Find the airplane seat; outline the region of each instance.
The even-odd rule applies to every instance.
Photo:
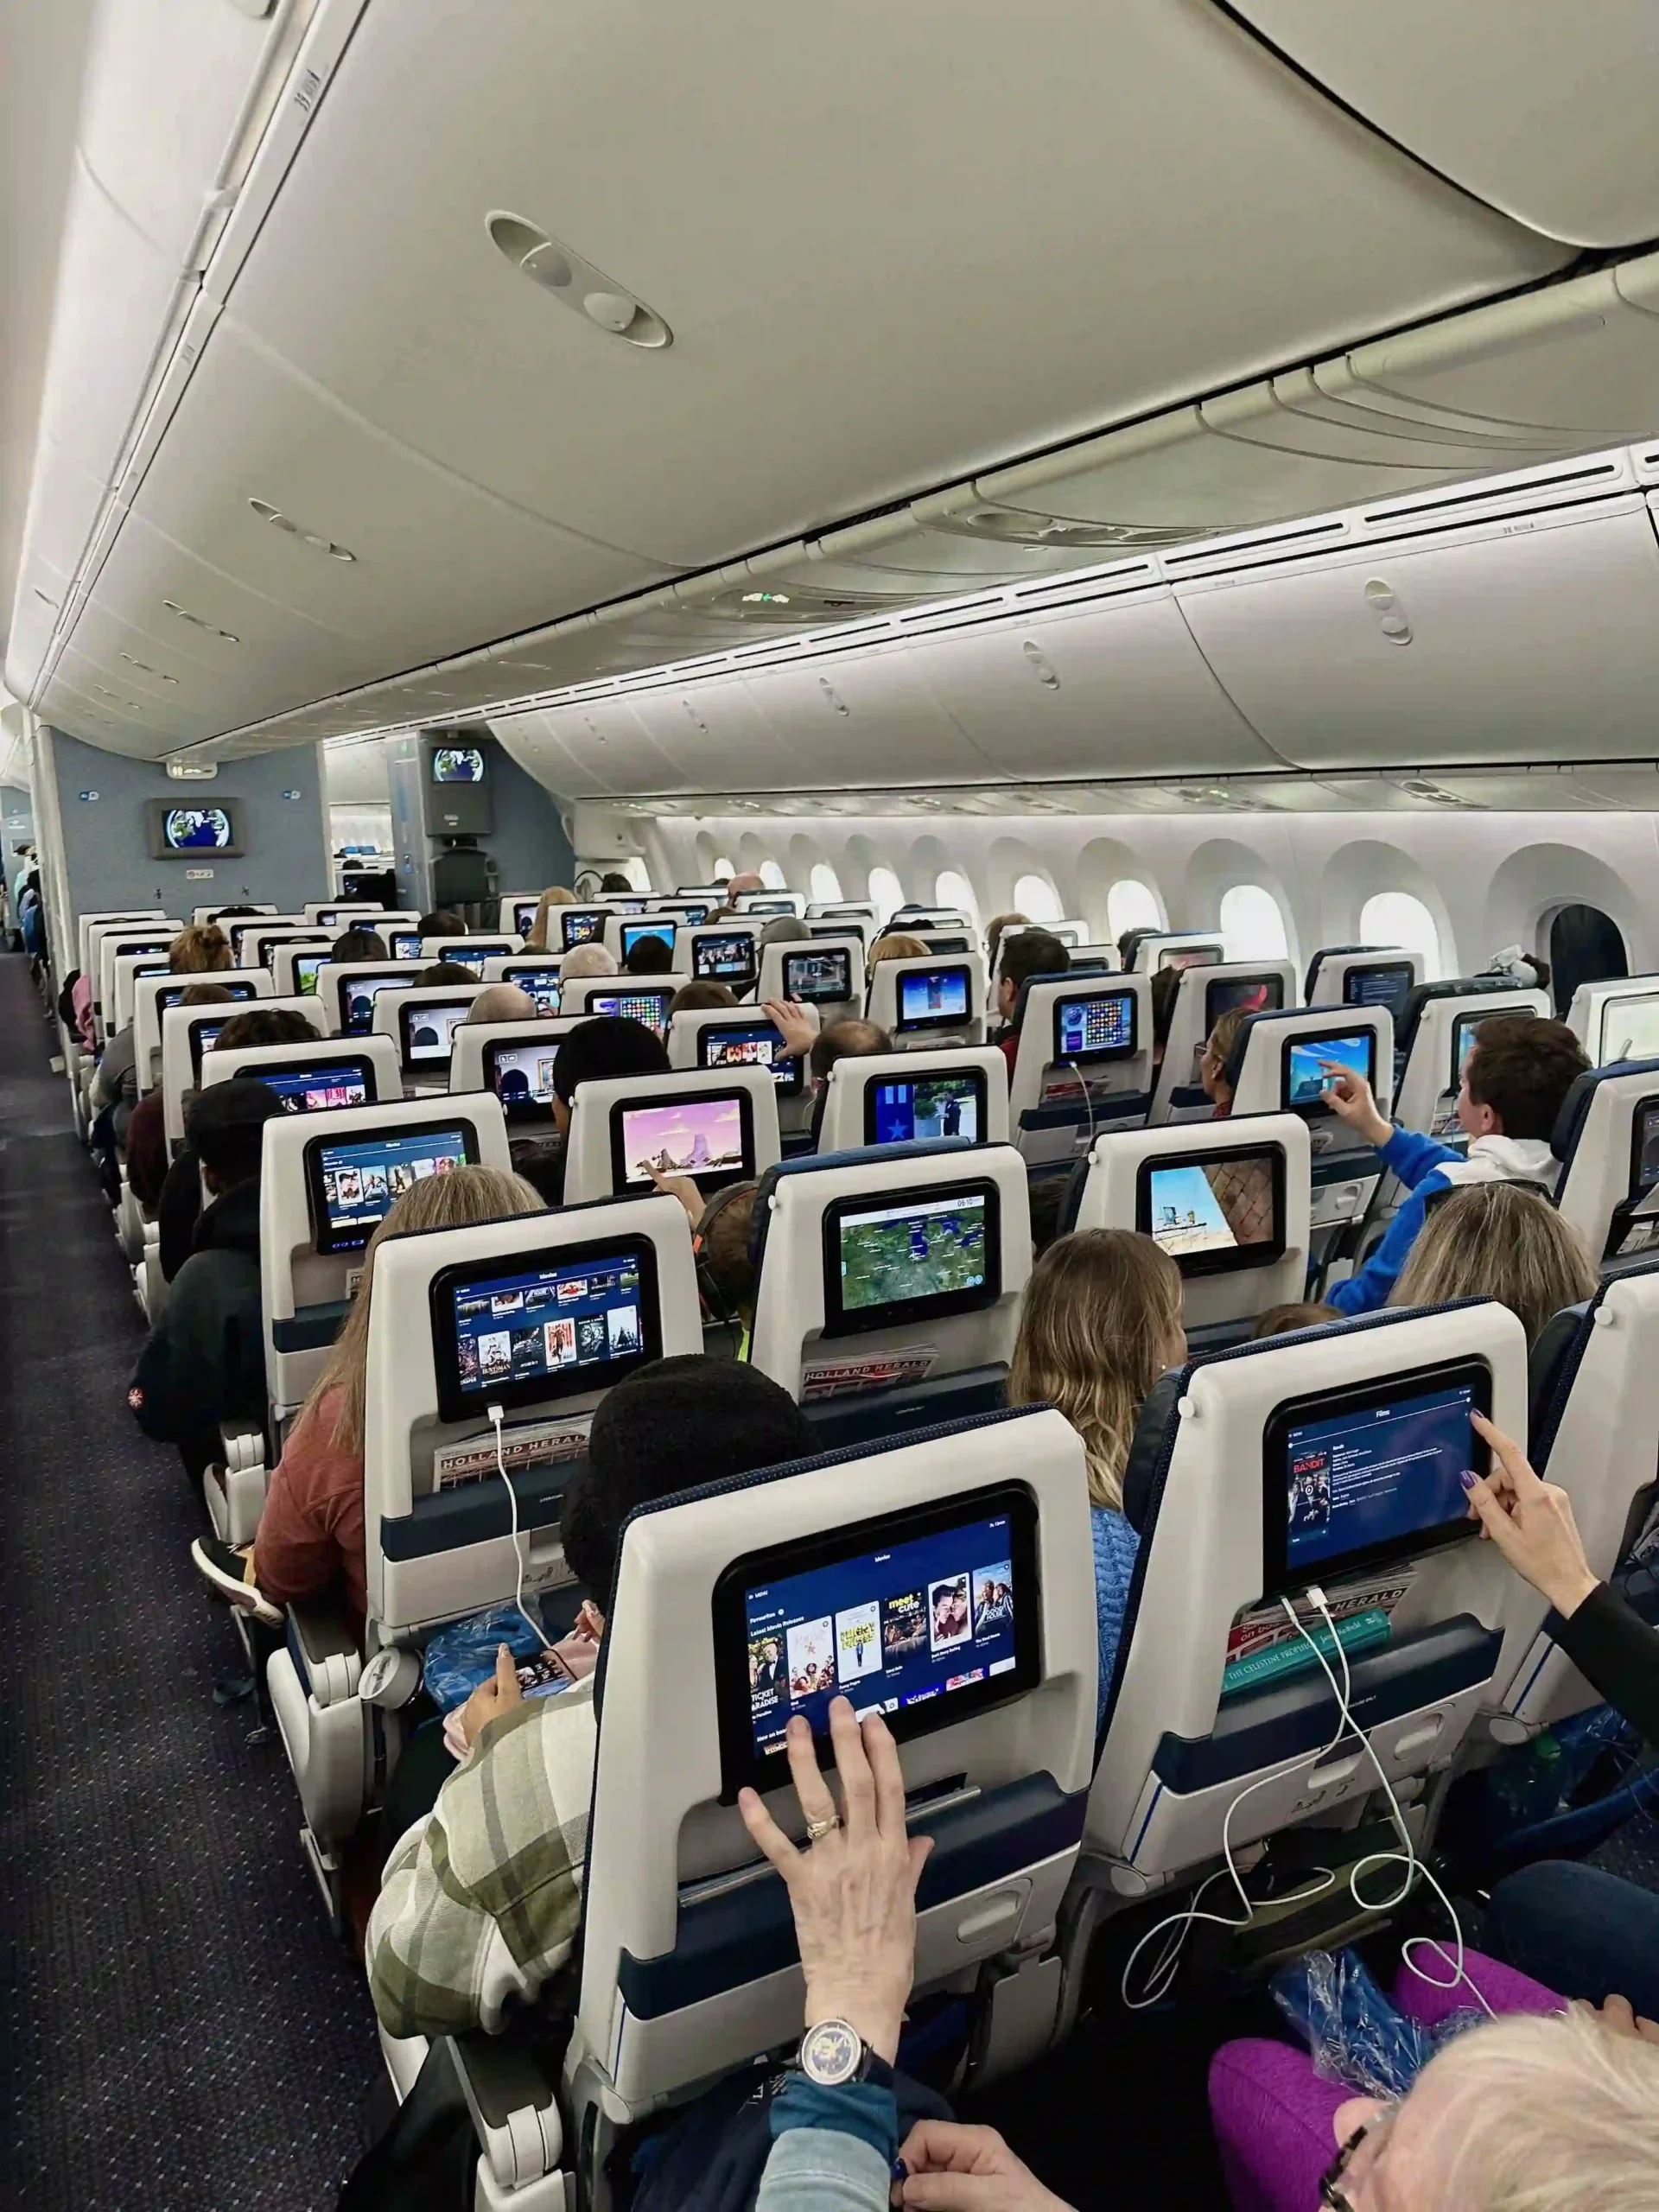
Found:
[[[1659,1247],[1659,1059],[1617,1062],[1586,1071],[1575,1079],[1562,1105],[1551,1137],[1551,1149],[1561,1164],[1556,1191],[1557,1208],[1583,1237],[1593,1261],[1605,1268],[1634,1259]]]
[[[1344,1726],[1329,1677],[1281,1615],[1287,1598],[1330,1647],[1330,1632],[1307,1592],[1317,1586],[1341,1630],[1351,1708],[1427,1852],[1439,1795],[1479,1712],[1498,1706],[1535,1630],[1541,1605],[1469,1520],[1460,1473],[1481,1461],[1468,1410],[1479,1405],[1510,1434],[1525,1438],[1527,1353],[1522,1324],[1504,1308],[1482,1299],[1424,1311],[1395,1310],[1201,1355],[1162,1380],[1142,1408],[1125,1497],[1141,1538],[1101,1732],[1084,1847],[1068,1908],[1068,1988],[1077,1989],[1092,1930],[1105,1912],[1225,1867],[1225,1858],[1306,1822],[1341,1830],[1357,1824],[1377,1783],[1359,1738]]]
[[[1154,1086],[1151,985],[1145,976],[1033,976],[1022,988],[1015,1017],[1019,1038],[1009,1084],[1009,1116],[1015,1142],[1028,1167],[1055,1169],[1067,1166],[1090,1146],[1101,1129],[1138,1125],[1145,1121]]]
[[[849,929],[840,935],[817,935],[810,939],[763,945],[760,949],[760,978],[756,991],[756,1002],[793,1001],[814,1008],[823,1027],[862,1010],[866,950],[863,936]]]
[[[1404,1001],[1395,1025],[1395,1118],[1405,1127],[1456,1145],[1461,1141],[1455,1121],[1455,1107],[1465,1061],[1480,1020],[1509,1013],[1548,1018],[1553,1009],[1547,992],[1522,988],[1503,976],[1444,979],[1415,986]]]
[[[768,1068],[774,1076],[780,1143],[808,1133],[815,1104],[805,1056],[785,1055],[783,1038],[760,1006],[686,1010],[671,1017],[667,1043],[671,1065],[677,1070],[704,1070],[754,1066]],[[767,948],[767,954],[785,948]]]
[[[201,1062],[200,1089],[240,1076],[263,1081],[276,1093],[286,1111],[302,1116],[398,1099],[404,1091],[396,1047],[390,1037],[378,1035],[347,1040],[319,1039],[310,1044],[264,1046],[206,1052]]]
[[[218,1035],[240,1009],[234,1005],[212,1004],[206,1007],[177,1005],[167,1007],[162,1016],[161,1084],[163,1096],[164,1132],[169,1156],[175,1155],[185,1141],[184,1114],[187,1100],[201,1084],[203,1065]],[[284,1000],[261,995],[261,1009],[294,1011],[302,1014],[323,1039],[327,1037],[327,1013],[315,995],[298,995]]]
[[[538,1016],[551,1017],[558,1015],[561,988],[559,969],[562,955],[556,951],[544,953],[527,952],[509,957],[487,958],[484,964],[482,980],[486,982],[511,982],[524,991],[535,1002]]]
[[[1310,1246],[1310,1141],[1307,1122],[1295,1113],[1260,1114],[1241,1120],[1109,1133],[1098,1137],[1086,1164],[1071,1228],[1117,1229],[1148,1235],[1175,1260],[1183,1277],[1183,1307],[1190,1351],[1212,1348],[1246,1338],[1261,1314],[1304,1297]]]
[[[1290,961],[1229,962],[1223,960],[1184,967],[1172,1013],[1165,1052],[1154,1087],[1148,1123],[1211,1120],[1216,1112],[1214,1103],[1201,1085],[1201,1060],[1209,1037],[1224,1015],[1239,1010],[1248,1014],[1273,1014],[1295,1007],[1298,981]],[[1236,1098],[1233,1111],[1241,1111]]]
[[[1580,983],[1575,991],[1565,1020],[1596,1066],[1623,1060],[1648,1058],[1659,1052],[1659,975],[1643,975]]]
[[[629,950],[644,936],[657,936],[664,943],[669,957],[668,968],[657,972],[675,975],[683,982],[690,976],[690,953],[675,915],[635,914],[613,912],[607,918],[600,941],[617,962],[621,972]]]
[[[652,1358],[701,1351],[702,1333],[689,1225],[678,1201],[657,1194],[390,1240],[378,1252],[368,1328],[364,1459],[367,1623],[361,1651],[333,1605],[290,1607],[289,1641],[267,1662],[271,1703],[302,1798],[306,1854],[332,1912],[339,1913],[340,1847],[355,1829],[402,1749],[397,1716],[358,1695],[361,1663],[385,1649],[417,1649],[435,1628],[486,1607],[569,1586],[557,1527],[564,1485],[606,1389]],[[507,1417],[498,1432],[488,1416],[492,1407]]]
[[[580,1024],[573,1018],[540,1016],[525,1020],[493,1022],[464,1021],[453,1031],[448,1089],[451,1095],[484,1090],[497,1095],[516,1134],[527,1138],[547,1133],[552,1127],[553,1070],[560,1041]]]
[[[380,992],[374,1001],[371,1031],[395,1040],[404,1085],[413,1096],[448,1089],[454,1035],[468,1017],[473,1002],[486,987],[481,981],[454,985],[413,985],[410,988]]]
[[[1424,982],[1425,956],[1393,945],[1346,945],[1319,949],[1310,962],[1303,995],[1306,1005],[1386,1005],[1397,1022],[1410,992]]]
[[[761,1181],[750,1229],[758,1283],[750,1361],[796,1396],[828,1450],[1001,1406],[1031,1261],[1028,1185],[1020,1157],[1010,1144],[971,1145],[961,1137],[820,1154],[784,1162]]]
[[[690,1175],[706,1197],[727,1185],[762,1176],[780,1159],[778,1087],[769,1069],[748,1064],[586,1081],[575,1092],[565,1147],[564,1205],[652,1191],[647,1160],[662,1172]]]
[[[1191,966],[1222,964],[1227,957],[1224,942],[1217,931],[1174,931],[1149,930],[1127,933],[1134,939],[1126,965],[1130,971],[1151,976],[1167,964],[1185,969]]]
[[[670,1007],[682,980],[677,977],[639,978],[618,976],[572,978],[561,986],[558,1011],[562,1018],[589,1019],[611,1016],[635,1020],[665,1038],[671,1016]]]
[[[1533,1356],[1532,1465],[1543,1478],[1566,1490],[1592,1573],[1618,1586],[1635,1545],[1651,1528],[1659,1486],[1659,1255],[1650,1255],[1604,1281],[1593,1299],[1557,1315],[1541,1337]],[[1536,1632],[1490,1730],[1498,1743],[1514,1744],[1604,1700],[1564,1656],[1554,1639],[1554,1617],[1539,1600]],[[1659,1625],[1659,1611],[1649,1593],[1635,1600],[1651,1624]]]
[[[426,937],[421,939],[421,960],[426,966],[442,962],[465,968],[477,981],[482,982],[486,963],[493,959],[505,959],[523,951],[520,940],[510,935],[477,935],[458,938]]]
[[[1007,1143],[1010,1134],[1008,1062],[995,1045],[845,1057],[833,1065],[820,1096],[817,1148],[820,1154],[955,1135],[974,1143]]]
[[[767,2052],[793,2050],[804,1994],[787,1891],[748,1840],[734,1799],[753,1780],[786,1831],[800,1834],[799,1816],[778,1753],[791,1706],[812,1711],[806,1669],[833,1665],[842,1688],[892,1712],[914,1825],[935,1840],[918,1892],[915,1990],[958,1993],[971,2017],[969,2081],[982,2085],[1037,2054],[1052,2036],[1058,1989],[1054,1916],[1075,1859],[1089,1781],[1096,1661],[1085,1471],[1079,1440],[1052,1408],[1027,1408],[773,1468],[638,1509],[627,1521],[596,1688],[598,1739],[583,1904],[580,1995],[563,2071],[564,2138],[580,2161],[576,2201],[591,2202],[619,2133]],[[772,1641],[784,1675],[779,1689],[751,1692],[752,1669]]]
[[[228,990],[238,1003],[234,1010],[275,996],[273,978],[267,969],[231,971],[203,976],[171,976],[140,978],[134,986],[133,1014],[137,1093],[141,1098],[158,1085],[162,1078],[162,1019],[165,1013],[178,1003],[183,991],[195,982],[212,982]]]
[[[868,1020],[888,1034],[896,1051],[931,1050],[949,1044],[976,1046],[985,1039],[986,993],[983,960],[976,953],[887,959],[878,962],[870,974],[866,1012]]]

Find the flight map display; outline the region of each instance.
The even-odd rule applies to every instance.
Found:
[[[986,1282],[986,1194],[976,1191],[842,1213],[838,1220],[841,1307],[845,1312],[864,1312],[890,1305],[948,1297],[982,1288]]]
[[[233,842],[230,814],[224,807],[169,807],[163,817],[163,840],[169,851],[186,851],[226,849]]]

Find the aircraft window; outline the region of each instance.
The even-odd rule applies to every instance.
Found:
[[[1276,960],[1287,957],[1288,950],[1283,913],[1273,894],[1261,886],[1242,885],[1230,888],[1221,899],[1220,926],[1229,961]]]
[[[1063,910],[1055,887],[1046,876],[1029,874],[1017,879],[1014,887],[1013,901],[1015,911],[1024,913],[1033,923],[1052,923],[1063,918]]]
[[[979,911],[976,899],[970,881],[958,871],[946,870],[938,876],[935,887],[935,901],[940,907],[953,908],[965,914],[977,927]]]
[[[650,892],[652,888],[648,868],[643,858],[635,855],[627,859],[624,865],[624,870],[634,889],[643,892]]]
[[[868,880],[868,897],[876,907],[878,918],[884,924],[904,901],[904,889],[894,871],[884,866],[877,866],[870,871]]]
[[[1426,981],[1440,981],[1446,972],[1437,925],[1427,906],[1414,895],[1403,893],[1382,893],[1368,899],[1360,912],[1357,934],[1363,943],[1396,945],[1423,954]]]
[[[759,870],[764,887],[772,890],[783,890],[788,887],[782,868],[775,861],[768,859],[761,863]]]
[[[1108,934],[1115,941],[1130,930],[1142,929],[1160,930],[1164,923],[1156,897],[1148,886],[1133,879],[1123,879],[1110,885],[1107,898]]]
[[[841,901],[842,894],[839,876],[835,868],[826,862],[819,861],[811,867],[809,880],[810,899],[813,903],[824,904]]]
[[[729,857],[718,856],[714,862],[713,876],[718,880],[728,880],[738,872]]]

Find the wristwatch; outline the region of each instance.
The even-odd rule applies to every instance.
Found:
[[[879,2088],[892,2088],[893,2078],[892,2069],[847,2020],[833,2017],[807,2027],[797,2054],[800,2071],[817,2085],[826,2088],[868,2082]]]

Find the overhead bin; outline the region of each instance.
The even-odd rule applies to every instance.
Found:
[[[977,782],[998,772],[923,682],[903,643],[890,643],[842,656],[823,656],[754,670],[742,678],[762,717],[772,727],[776,748],[792,758],[807,788]],[[760,787],[788,788],[775,762]]]
[[[808,730],[779,727],[765,715],[744,679],[734,673],[682,684],[665,683],[644,686],[631,694],[632,707],[658,751],[672,763],[673,772],[664,788],[696,792],[710,790],[796,789],[825,780],[826,760],[806,742]]]
[[[1563,505],[1529,514],[1513,491],[1490,517],[1389,539],[1379,518],[1375,541],[1266,570],[1191,579],[1176,588],[1182,612],[1211,668],[1262,740],[1295,765],[1317,769],[1420,764],[1426,757],[1452,764],[1653,756],[1659,683],[1659,541],[1641,493],[1630,490],[1583,506]]]
[[[1431,0],[1393,0],[1384,8],[1332,5],[1332,0],[1229,0],[1234,12],[1377,128],[1477,197],[1539,232],[1584,246],[1615,246],[1659,236],[1659,138],[1654,131],[1653,86],[1659,59],[1659,29],[1651,0],[1590,0],[1569,8],[1554,0],[1504,0],[1497,10]]]

